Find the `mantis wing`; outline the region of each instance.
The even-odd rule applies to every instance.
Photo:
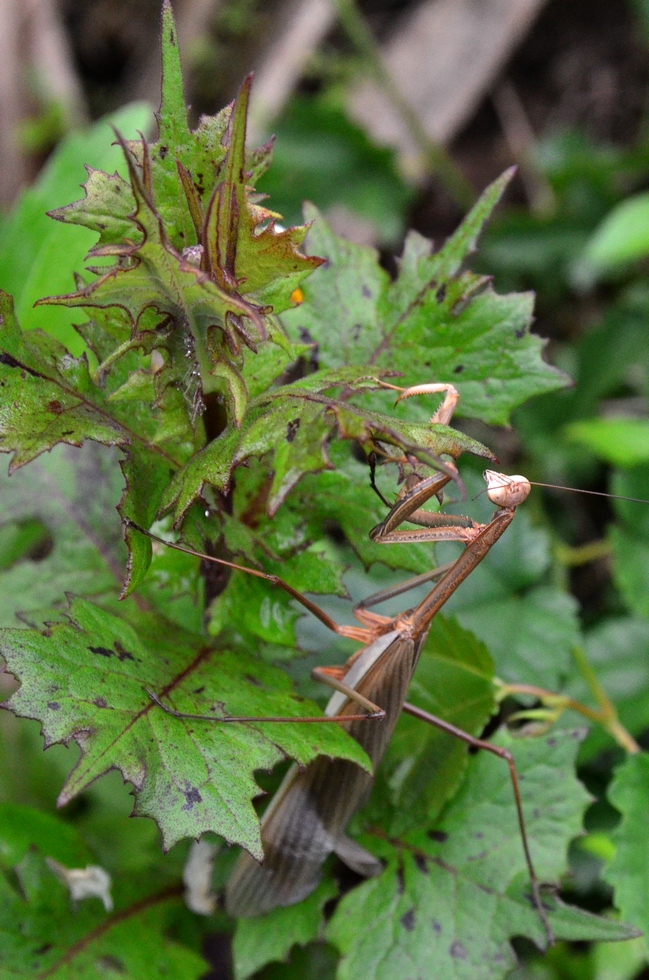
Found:
[[[262,820],[263,865],[246,853],[241,855],[226,890],[226,909],[233,916],[249,917],[300,901],[313,891],[320,881],[322,864],[330,853],[338,850],[343,860],[348,853],[352,867],[376,874],[381,864],[344,836],[344,830],[350,818],[366,802],[374,777],[350,761],[321,756],[304,769],[292,765]],[[396,630],[379,638],[363,650],[343,679],[344,683],[386,710],[383,720],[357,721],[341,724],[365,749],[374,767],[378,765],[386,749],[406,696],[425,636],[413,641]],[[332,697],[327,708],[327,714],[357,714],[358,704],[338,691]]]

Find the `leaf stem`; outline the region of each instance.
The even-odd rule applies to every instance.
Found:
[[[579,646],[574,646],[571,651],[574,658],[595,699],[599,705],[602,723],[616,741],[629,753],[634,754],[640,752],[640,747],[620,722],[615,708],[601,684],[588,660],[584,649]]]
[[[557,561],[565,567],[579,567],[593,561],[609,557],[612,553],[612,547],[609,541],[605,539],[601,539],[577,547],[569,546],[562,542],[558,542],[555,546],[555,556]]]
[[[616,710],[598,680],[581,647],[573,647],[572,653],[595,699],[599,705],[599,710],[587,706],[567,695],[554,693],[535,685],[508,683],[496,679],[497,699],[501,702],[507,695],[526,694],[535,697],[550,709],[547,720],[556,720],[564,710],[573,710],[589,720],[601,725],[625,751],[634,754],[640,752],[640,747],[620,722]]]
[[[99,384],[104,373],[121,357],[130,350],[142,345],[141,341],[130,338],[112,351],[104,361],[99,364],[92,374],[92,379],[94,383]]]
[[[459,206],[467,210],[476,202],[476,191],[454,162],[444,147],[430,138],[418,114],[402,93],[385,64],[378,46],[363,17],[358,10],[354,0],[334,0],[340,23],[348,38],[365,61],[371,73],[400,114],[430,171],[436,174],[448,193]]]

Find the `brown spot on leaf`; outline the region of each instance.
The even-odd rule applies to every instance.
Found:
[[[202,798],[198,789],[187,784],[187,788],[182,791],[186,801],[181,808],[184,812],[193,809],[194,804],[202,802]]]
[[[362,295],[364,298],[371,299],[372,297],[372,293],[368,286],[365,283],[362,288]]]
[[[446,832],[439,830],[431,830],[427,832],[427,836],[431,839],[438,842],[443,843],[448,839],[448,835]]]
[[[134,656],[126,650],[119,641],[114,641],[114,648],[119,659],[121,663],[122,662],[127,659],[133,661],[135,660]]]
[[[446,285],[443,283],[438,289],[436,293],[436,299],[438,303],[442,303],[446,297]]]
[[[103,656],[107,658],[113,656],[114,651],[105,647],[99,646],[94,647],[92,646],[87,647],[92,653]]]
[[[20,364],[13,356],[3,351],[0,355],[0,363],[12,368],[22,368],[23,375],[28,374],[34,377],[38,377],[42,376],[38,372]]]
[[[160,159],[164,160],[168,152],[168,148],[166,145],[162,145],[159,150],[158,154]]]
[[[33,955],[40,956],[44,955],[52,950],[53,947],[51,943],[47,943],[35,950]]]
[[[454,941],[451,945],[449,951],[451,957],[463,960],[467,958],[467,953],[466,949],[460,941]]]
[[[287,442],[292,443],[295,437],[300,425],[300,419],[298,418],[289,422],[287,426],[287,431],[286,438]]]
[[[47,410],[54,414],[60,414],[64,410],[63,406],[60,401],[56,400],[52,400],[47,403]]]
[[[440,934],[442,930],[442,926],[441,925],[438,921],[433,919],[432,921],[431,919],[431,926],[434,932],[439,935]]]
[[[464,369],[464,365],[459,364],[454,368],[454,372],[453,373],[457,374],[461,373]]]
[[[125,974],[127,972],[127,968],[121,960],[109,953],[98,958],[96,962],[98,969],[105,973]]]
[[[415,924],[415,911],[414,906],[401,916],[400,922],[405,929],[409,931],[413,931]]]
[[[424,855],[416,853],[414,856],[414,861],[416,866],[421,873],[425,874],[429,874],[429,869],[428,864]]]
[[[107,708],[108,704],[106,700],[102,697],[97,697],[93,702],[97,708]]]
[[[47,707],[52,710],[56,711],[60,710],[60,706],[61,707],[59,703],[55,701],[50,701],[52,702],[47,702]]]

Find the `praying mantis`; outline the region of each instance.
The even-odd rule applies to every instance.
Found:
[[[266,579],[287,592],[335,633],[363,644],[343,668],[315,668],[313,675],[335,689],[323,718],[306,718],[302,721],[339,723],[363,746],[375,769],[380,762],[402,709],[475,747],[490,751],[508,762],[533,900],[549,939],[553,941],[527,839],[516,770],[509,751],[476,738],[406,701],[407,691],[434,616],[500,538],[514,518],[517,506],[527,498],[531,485],[523,476],[508,477],[490,470],[485,473],[488,497],[497,509],[488,524],[479,524],[470,518],[422,511],[422,505],[443,490],[456,472],[453,464],[447,464],[447,472],[407,481],[404,489],[384,520],[369,533],[376,543],[458,541],[466,546],[455,561],[363,601],[353,611],[360,626],[340,626],[311,601],[276,576],[208,556],[200,557]],[[366,802],[374,777],[350,761],[320,756],[303,770],[294,763],[264,814],[260,828],[265,858],[262,865],[243,851],[228,884],[225,898],[226,910],[237,917],[249,917],[298,902],[312,892],[319,883],[322,865],[329,854],[336,853],[350,868],[367,877],[380,873],[383,864],[344,833],[351,816]],[[377,614],[370,607],[424,582],[437,580],[422,602],[393,618]],[[444,401],[430,421],[448,424],[459,396],[451,385],[422,385],[403,390],[401,398],[423,393],[445,391]],[[163,703],[153,692],[147,692],[158,705],[174,717],[215,722],[276,721],[296,722],[296,718],[222,718],[178,712]],[[409,530],[398,529],[405,520],[418,526]],[[171,545],[195,555],[193,549]]]

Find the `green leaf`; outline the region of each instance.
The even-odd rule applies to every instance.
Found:
[[[48,331],[77,356],[83,351],[83,343],[71,325],[76,315],[66,309],[53,307],[40,311],[34,309],[34,303],[44,295],[69,291],[73,283],[73,274],[83,268],[86,254],[95,242],[97,236],[82,228],[65,228],[49,219],[45,212],[55,206],[64,204],[77,194],[83,174],[84,164],[107,171],[116,169],[125,172],[123,156],[119,148],[112,145],[114,138],[112,124],[128,138],[135,137],[138,131],[148,131],[152,122],[151,108],[143,103],[134,103],[95,123],[89,130],[72,133],[65,137],[54,152],[34,184],[24,192],[0,229],[0,286],[14,295],[18,317],[27,330],[39,327]]]
[[[73,910],[67,888],[50,871],[40,854],[30,850],[12,869],[13,884],[5,875],[0,875],[0,976],[4,979],[23,977],[35,980],[42,978],[93,980],[100,976],[116,974],[128,980],[154,980],[162,976],[179,980],[197,980],[205,974],[206,963],[197,953],[169,938],[167,932],[169,917],[181,900],[178,887],[120,902],[114,915],[108,917],[96,900],[85,901]]]
[[[36,809],[24,805],[4,803],[0,805],[0,865],[5,869],[9,869],[21,862],[31,847],[37,847],[43,854],[54,858],[66,867],[78,867],[92,862],[92,855],[80,838],[78,833],[69,823]]]
[[[516,823],[508,771],[503,761],[482,753],[471,760],[465,783],[434,826],[434,833],[423,831],[406,834],[403,842],[380,842],[380,854],[391,857],[385,872],[350,892],[339,904],[325,934],[343,955],[338,974],[340,979],[362,976],[368,980],[410,975],[493,980],[506,976],[515,963],[509,937],[526,935],[542,948],[546,942],[543,926],[525,894],[528,890],[522,846]],[[587,795],[571,773],[580,737],[566,730],[548,738],[516,740],[502,733],[495,742],[513,750],[521,779],[521,789],[532,853],[542,881],[552,881],[563,871],[565,847],[579,829]],[[562,935],[562,911],[552,901],[549,914],[551,924],[558,915],[557,932]],[[598,919],[597,928],[605,931],[608,924]],[[371,841],[371,828],[363,843]]]
[[[580,443],[601,459],[615,466],[629,467],[649,462],[649,424],[646,420],[635,418],[613,418],[609,419],[597,418],[573,423],[565,428],[566,436],[572,441]]]
[[[215,724],[175,719],[152,703],[146,690],[156,691],[177,710],[203,714],[259,716],[299,716],[314,712],[314,707],[293,698],[287,676],[242,650],[209,649],[200,638],[186,635],[161,621],[144,638],[124,621],[79,598],[70,604],[70,624],[55,623],[41,632],[34,630],[4,630],[0,648],[10,671],[22,680],[22,686],[5,704],[18,715],[41,719],[47,744],[75,739],[83,753],[60,794],[59,803],[65,804],[110,768],[116,768],[136,787],[136,813],[155,817],[167,848],[181,838],[214,831],[262,858],[258,821],[250,800],[259,793],[253,774],[256,769],[269,769],[287,755],[304,765],[323,752],[367,765],[363,751],[345,732],[329,724],[315,735],[311,724]]]
[[[2,517],[6,528],[25,526],[25,522],[36,521],[45,533],[42,552],[23,556],[0,573],[0,625],[17,626],[17,613],[23,615],[61,603],[66,592],[80,593],[90,596],[116,595],[122,579],[125,555],[115,508],[119,501],[121,482],[115,452],[89,443],[81,449],[61,446],[42,456],[27,469],[19,470],[10,475],[0,474],[0,495],[2,499]]]
[[[463,627],[471,631],[485,643],[494,659],[497,675],[507,681],[535,684],[546,689],[558,690],[572,666],[571,648],[580,641],[576,602],[572,596],[552,585],[543,584],[544,575],[550,563],[549,544],[546,532],[531,525],[529,514],[522,507],[507,532],[447,603],[445,611],[456,616]],[[486,518],[489,504],[482,504],[479,513],[482,520]],[[447,559],[447,552],[439,549],[439,556]],[[467,492],[473,492],[470,483]]]
[[[646,937],[649,932],[649,887],[647,853],[646,816],[646,803],[649,792],[649,757],[645,752],[628,757],[615,771],[614,779],[608,791],[609,800],[622,814],[622,821],[612,836],[617,847],[614,858],[605,870],[606,879],[615,887],[615,903],[623,917],[642,930]]]
[[[327,444],[334,434],[366,444],[372,449],[377,442],[404,448],[430,462],[443,453],[456,457],[465,451],[488,458],[493,458],[489,450],[471,438],[448,426],[406,422],[359,407],[326,392],[341,386],[351,391],[379,387],[375,376],[351,368],[316,373],[299,382],[273,389],[251,401],[240,426],[230,425],[219,437],[198,453],[175,475],[163,499],[161,510],[175,508],[175,524],[180,523],[191,505],[198,499],[207,484],[222,490],[229,486],[232,470],[250,458],[272,453],[274,476],[268,499],[268,514],[273,515],[304,473],[316,472],[330,467]]]
[[[642,193],[631,196],[617,205],[596,229],[589,240],[584,251],[584,260],[598,272],[604,272],[618,265],[639,259],[649,254],[649,193]]]
[[[333,881],[324,881],[307,899],[296,906],[275,909],[270,913],[250,919],[238,919],[233,942],[233,955],[235,966],[235,980],[245,980],[269,962],[278,961],[286,962],[294,945],[304,946],[318,937],[322,927],[322,912],[324,904],[336,895],[337,889]]]
[[[293,338],[309,336],[318,343],[321,365],[331,368],[346,364],[372,364],[403,372],[406,385],[429,381],[454,383],[460,392],[459,414],[505,424],[512,409],[533,395],[565,386],[566,376],[541,361],[542,340],[529,334],[532,298],[529,294],[497,296],[484,278],[460,270],[461,264],[474,247],[480,230],[499,198],[509,178],[509,172],[492,185],[439,253],[431,255],[431,244],[415,233],[409,234],[394,284],[380,267],[374,250],[338,239],[314,209],[307,209],[307,216],[315,220],[309,236],[309,248],[328,260],[304,285],[305,303],[282,316]],[[334,332],[327,325],[334,319],[338,324]],[[424,417],[424,406],[417,417]]]

